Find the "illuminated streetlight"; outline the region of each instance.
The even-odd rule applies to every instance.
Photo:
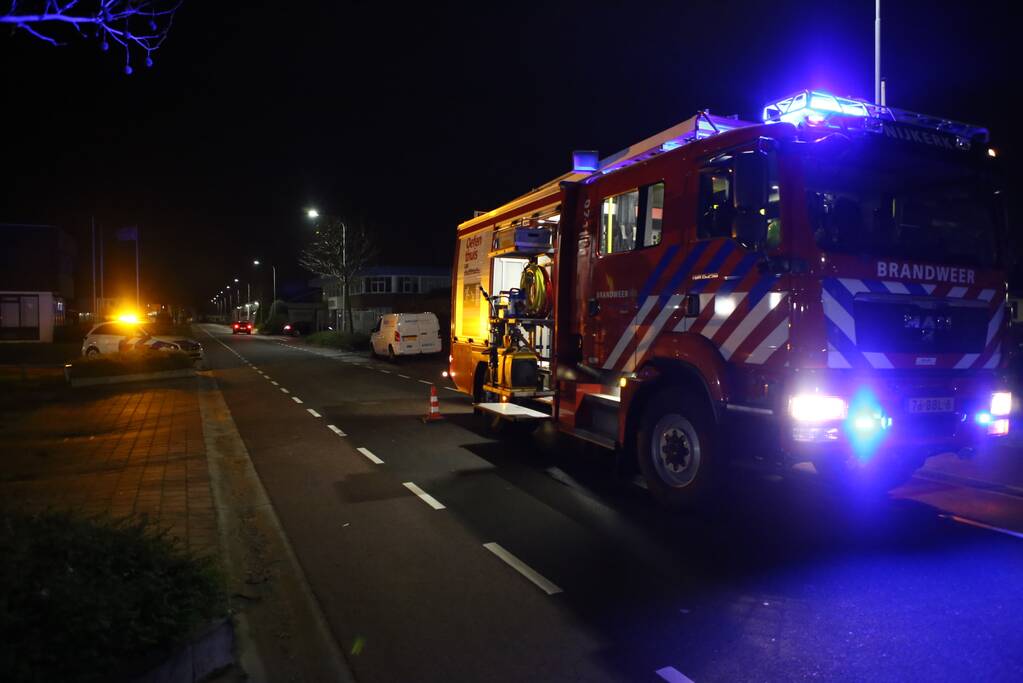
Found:
[[[255,266],[259,266],[260,265],[260,261],[257,259],[253,261],[253,265]]]
[[[308,209],[307,212],[307,217],[311,219],[315,219],[319,217],[319,212],[315,209]]]

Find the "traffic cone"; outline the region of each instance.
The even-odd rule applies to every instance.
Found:
[[[440,412],[437,393],[435,385],[431,385],[430,401],[429,412],[422,419],[423,423],[427,423],[444,420],[444,419]]]

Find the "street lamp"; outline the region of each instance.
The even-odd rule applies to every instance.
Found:
[[[276,269],[274,264],[270,264],[272,271],[272,295],[271,310],[276,300]],[[257,267],[261,265],[260,259],[254,259],[253,262],[253,266]],[[310,210],[311,212],[315,212],[315,210]],[[263,315],[267,315],[265,312]]]
[[[307,209],[307,218],[314,219],[319,218],[320,214],[315,208]]]

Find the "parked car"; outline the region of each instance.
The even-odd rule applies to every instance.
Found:
[[[370,335],[371,348],[374,355],[385,356],[393,359],[399,356],[424,354],[441,352],[441,343],[439,335],[439,323],[436,315],[429,312],[421,313],[395,313],[381,315]]]
[[[157,350],[179,350],[188,354],[195,360],[203,360],[203,346],[194,340],[174,335],[152,335],[144,326],[132,323],[114,322],[107,322],[93,326],[83,340],[81,351],[83,356],[90,357],[107,353],[113,353],[140,348],[147,348]]]
[[[253,329],[253,323],[250,321],[235,321],[232,325],[232,334],[238,334],[243,333],[252,335]]]
[[[312,323],[308,321],[293,321],[286,323],[283,327],[283,334],[290,336],[299,336],[309,334],[312,330]]]

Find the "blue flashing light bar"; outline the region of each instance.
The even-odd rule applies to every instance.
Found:
[[[988,129],[979,126],[875,104],[862,99],[839,97],[820,90],[804,90],[791,96],[767,104],[763,110],[763,121],[767,123],[787,122],[797,126],[821,127],[860,128],[880,132],[886,122],[906,125],[955,136],[958,147],[968,151],[974,143],[986,144],[989,139]]]
[[[762,119],[766,122],[786,122],[798,125],[805,122],[811,125],[819,125],[825,123],[827,119],[835,115],[865,118],[869,116],[868,103],[850,98],[838,97],[826,92],[806,90],[789,97],[771,103],[764,107]]]

